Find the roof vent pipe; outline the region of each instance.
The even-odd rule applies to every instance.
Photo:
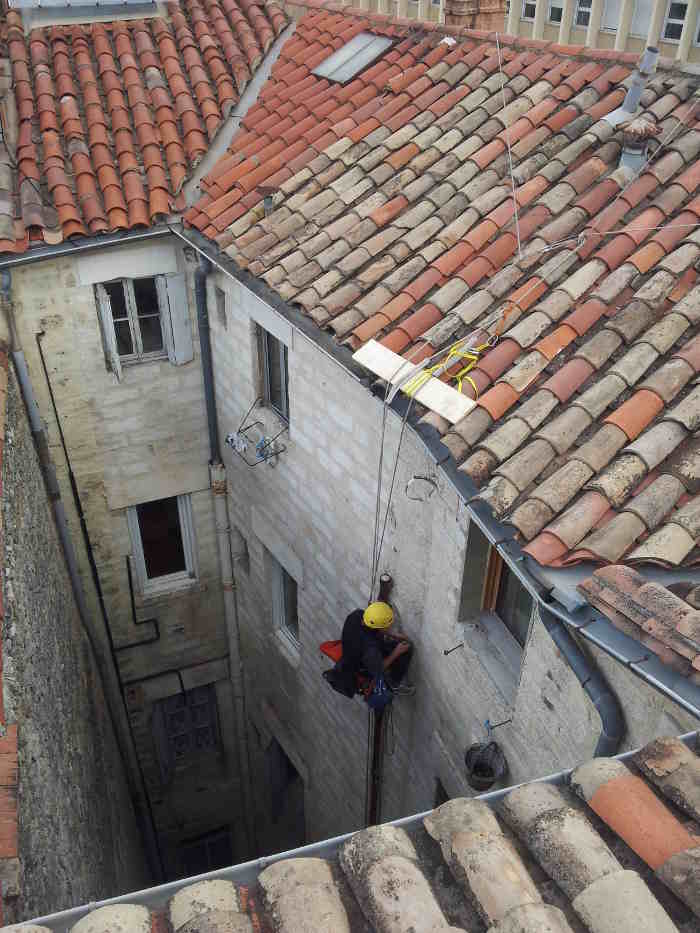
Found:
[[[643,91],[649,78],[655,73],[659,55],[658,49],[650,46],[646,48],[637,67],[632,75],[626,96],[621,106],[602,118],[615,128],[620,124],[629,121],[632,115],[636,113]]]

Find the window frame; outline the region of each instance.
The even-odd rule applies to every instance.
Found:
[[[191,585],[197,581],[199,575],[198,570],[195,532],[190,494],[176,495],[181,537],[185,561],[185,570],[152,578],[148,578],[140,526],[137,511],[138,505],[126,507],[127,521],[132,547],[132,560],[138,588],[144,597],[154,596]]]
[[[535,17],[536,13],[536,4],[535,0],[522,0],[521,13],[521,21],[528,22],[534,22]],[[526,8],[530,5],[533,9],[532,17],[526,14]]]
[[[530,602],[530,608],[528,626],[528,631],[522,644],[515,632],[515,628],[504,619],[497,610],[498,603],[509,575],[516,578],[495,546],[489,543],[484,534],[472,520],[468,531],[466,557],[464,574],[466,575],[473,540],[471,536],[473,530],[484,538],[488,546],[479,608],[478,612],[488,612],[497,617],[522,652],[524,652],[531,627],[534,608],[534,601],[531,595],[525,590]],[[460,609],[463,597],[460,592]],[[462,592],[465,585],[463,579]]]
[[[288,425],[290,420],[289,409],[289,357],[287,345],[274,334],[260,326],[261,357],[261,363],[263,386],[263,396],[265,404],[271,407]],[[270,367],[270,362],[272,354],[277,354],[281,374],[280,385],[281,397],[279,406],[272,398]],[[269,345],[271,340],[275,341],[278,346],[276,350]]]
[[[549,0],[547,14],[547,22],[552,25],[556,26],[560,26],[563,18],[563,4],[564,0],[558,0],[558,3],[553,0]],[[552,12],[553,6],[560,11],[560,18],[556,20],[552,18]]]
[[[573,28],[589,29],[592,10],[592,0],[576,0],[576,5],[572,24]],[[584,13],[587,17],[587,20],[584,24],[579,22],[579,15]]]
[[[168,357],[168,347],[166,326],[169,326],[167,298],[164,302],[163,287],[159,283],[160,276],[140,276],[135,278],[122,278],[99,284],[98,289],[104,290],[108,303],[110,301],[106,286],[119,283],[124,290],[125,303],[131,338],[134,351],[130,354],[118,354],[121,365],[129,365]],[[156,351],[143,352],[143,342],[134,287],[134,282],[143,279],[152,279],[154,283],[158,302],[158,314],[160,323],[162,340],[162,347]]]
[[[184,365],[195,358],[189,297],[185,272],[149,275],[140,275],[129,278],[121,276],[95,283],[95,297],[100,330],[107,368],[116,378],[118,382],[122,380],[123,367],[167,359],[174,365]],[[140,331],[138,326],[139,340],[135,340],[134,319],[138,324],[138,311],[135,300],[133,283],[145,279],[153,280],[155,285],[163,346],[161,350],[143,353]],[[117,348],[117,340],[111,301],[106,286],[117,282],[122,288],[133,345],[138,349],[136,353],[120,355]]]
[[[679,0],[668,0],[664,19],[662,24],[659,42],[665,42],[671,44],[679,44],[685,22],[689,12],[690,3],[681,1],[685,8],[685,14],[682,20],[674,19],[669,18],[672,5],[679,3]],[[681,35],[677,38],[670,38],[665,35],[666,29],[669,24],[679,24],[681,28]],[[697,28],[695,37],[697,45]]]
[[[286,639],[294,649],[298,650],[301,646],[299,635],[299,624],[298,597],[299,583],[274,556],[270,553],[272,572],[272,602],[274,627],[278,635]],[[289,608],[287,598],[287,588],[285,584],[285,577],[294,583],[296,594],[295,614],[296,618],[296,632],[289,624]]]

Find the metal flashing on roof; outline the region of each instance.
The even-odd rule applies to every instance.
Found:
[[[384,36],[379,36],[366,32],[362,32],[355,36],[339,49],[334,52],[311,72],[315,75],[339,83],[343,84],[351,80],[361,71],[370,65],[386,51],[394,43],[391,38]]]
[[[123,6],[156,7],[156,0],[9,0],[9,7],[13,9],[67,9],[91,7],[95,8]]]

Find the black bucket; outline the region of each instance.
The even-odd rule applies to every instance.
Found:
[[[507,763],[500,746],[494,741],[486,743],[476,743],[469,747],[465,754],[465,760],[468,782],[473,789],[480,791],[488,791],[494,783],[502,779],[507,771]]]

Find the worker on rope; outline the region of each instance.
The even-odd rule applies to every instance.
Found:
[[[394,614],[390,605],[384,602],[373,602],[365,610],[357,609],[350,613],[345,620],[342,635],[342,666],[345,673],[355,678],[360,674],[367,674],[371,680],[366,698],[369,705],[381,708],[396,695],[413,695],[416,687],[404,681],[412,657],[413,643],[403,635],[387,632],[394,620]]]

